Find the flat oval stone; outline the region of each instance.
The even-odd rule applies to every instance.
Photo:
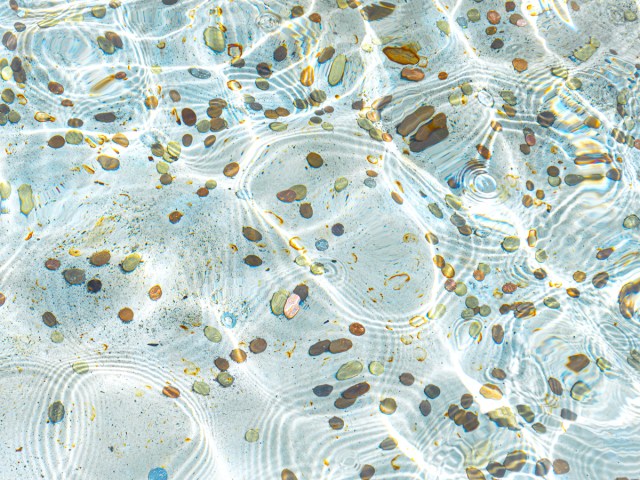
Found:
[[[321,340],[310,347],[308,352],[310,356],[317,356],[329,351],[329,346],[331,342],[330,340]]]
[[[84,270],[75,268],[71,268],[73,269],[68,269],[63,271],[63,275],[65,279],[69,285],[79,285],[84,283],[86,279]]]
[[[122,262],[121,266],[124,271],[128,273],[134,271],[141,262],[141,255],[137,253],[132,253],[134,254],[127,255]]]
[[[97,159],[98,162],[105,171],[110,171],[117,170],[120,165],[119,159],[105,155],[99,155]]]
[[[347,58],[344,54],[339,54],[333,61],[329,71],[328,80],[329,85],[333,86],[338,85],[342,81],[345,69],[347,62]]]
[[[65,408],[61,401],[55,401],[49,406],[48,411],[48,417],[50,422],[54,424],[59,422],[63,420],[65,415]]]
[[[323,384],[317,386],[312,389],[313,393],[318,397],[325,397],[329,396],[332,392],[334,387],[328,384]]]
[[[206,396],[210,394],[210,385],[205,382],[199,381],[195,381],[193,385],[192,390],[196,393],[200,395]]]
[[[300,297],[296,294],[291,294],[287,299],[284,306],[283,311],[286,318],[291,319],[299,312],[300,308],[299,301],[300,303]]]
[[[359,361],[351,361],[346,363],[341,366],[336,374],[336,379],[342,381],[350,379],[355,377],[361,373],[363,369],[363,364]]]
[[[332,341],[329,346],[329,351],[334,354],[341,353],[345,352],[352,348],[353,345],[351,340],[346,338],[343,338]]]
[[[215,343],[219,343],[222,339],[222,336],[220,331],[214,327],[212,326],[206,326],[204,329],[204,334],[206,338],[210,341]]]
[[[270,302],[271,310],[273,314],[278,316],[283,314],[285,305],[289,296],[289,292],[282,289],[275,292],[272,297]]]
[[[348,399],[354,399],[359,397],[367,393],[370,389],[370,385],[366,382],[362,382],[352,386],[347,389],[342,393],[342,397]]]
[[[109,251],[103,250],[104,251],[99,251],[92,254],[89,260],[92,265],[97,266],[102,266],[106,264],[110,261],[111,255]]]

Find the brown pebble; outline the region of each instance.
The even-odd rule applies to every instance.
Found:
[[[300,303],[307,299],[309,293],[309,289],[307,285],[303,284],[299,284],[294,288],[293,293],[297,295],[300,299]]]
[[[260,242],[263,238],[261,233],[257,230],[251,227],[247,226],[246,226],[242,228],[242,235],[248,240],[252,242]]]
[[[162,393],[166,396],[170,398],[177,398],[180,396],[180,392],[176,387],[170,386],[165,386],[162,391]]]
[[[166,173],[165,173],[160,176],[159,180],[161,184],[166,186],[171,184],[173,180],[173,178],[170,174]]]
[[[504,329],[501,324],[497,324],[492,327],[492,337],[494,341],[496,344],[500,344],[503,342],[504,336]]]
[[[586,355],[582,354],[575,354],[577,355],[572,355],[568,357],[568,362],[566,365],[567,368],[575,373],[578,373],[589,365],[590,361]]]
[[[322,157],[318,154],[314,152],[310,152],[307,156],[306,158],[309,165],[313,168],[318,168],[322,166],[324,162]]]
[[[225,358],[219,357],[214,360],[214,364],[218,369],[222,371],[226,371],[228,370],[230,365],[228,361]]]
[[[162,290],[160,286],[159,285],[155,285],[150,288],[149,292],[149,296],[152,301],[156,301],[160,299],[162,296]]]
[[[209,194],[209,190],[205,187],[200,187],[196,192],[197,195],[202,198],[205,197],[207,197]]]
[[[45,261],[45,267],[49,270],[54,271],[59,269],[61,265],[61,263],[58,259],[50,258]]]
[[[563,388],[562,385],[559,380],[553,377],[549,377],[548,382],[548,384],[553,394],[560,396],[563,392]]]
[[[341,430],[344,426],[344,422],[345,421],[338,417],[333,416],[335,417],[333,417],[329,419],[329,423],[330,427],[334,430]]]
[[[192,126],[196,124],[197,118],[196,114],[192,109],[188,108],[184,108],[181,112],[181,116],[184,124],[188,126]]]
[[[149,109],[152,110],[157,108],[159,103],[157,96],[147,96],[144,102],[145,106]]]
[[[183,216],[184,215],[180,212],[178,211],[174,211],[169,214],[169,219],[170,223],[175,224],[179,222]]]
[[[287,50],[286,46],[282,45],[280,45],[280,46],[276,48],[273,54],[274,60],[278,62],[280,62],[284,60],[287,56]]]
[[[404,67],[401,72],[401,78],[410,81],[418,82],[424,80],[425,76],[424,72],[420,69],[416,68]]]
[[[134,313],[133,310],[127,307],[124,307],[119,311],[118,316],[120,320],[124,322],[128,322],[132,321],[134,317]]]
[[[247,357],[247,356],[246,352],[241,349],[233,349],[230,354],[230,358],[236,362],[237,363],[242,363],[246,361]]]
[[[487,18],[489,22],[491,25],[495,25],[499,24],[501,19],[501,15],[496,11],[495,10],[491,10],[487,12]]]
[[[317,356],[329,351],[329,347],[332,341],[328,340],[321,340],[310,347],[308,352],[310,356]]]
[[[362,382],[352,386],[347,389],[342,393],[342,397],[346,399],[355,399],[367,393],[370,389],[370,385],[366,382]]]
[[[295,474],[295,473],[290,470],[286,468],[282,470],[281,475],[281,480],[298,480],[298,478]]]
[[[231,162],[225,166],[223,170],[223,174],[227,177],[231,178],[235,176],[239,171],[240,167],[238,163],[234,162]]]
[[[48,142],[48,146],[55,149],[58,149],[64,146],[66,142],[63,136],[59,135],[55,135],[49,139]]]
[[[99,251],[92,254],[89,260],[91,264],[98,267],[102,266],[106,264],[110,261],[111,255],[109,251],[103,250],[104,251]]]
[[[267,341],[262,338],[257,338],[253,340],[249,343],[249,348],[252,353],[257,354],[261,353],[265,351],[267,347]]]
[[[375,473],[375,468],[368,464],[366,464],[362,466],[362,467],[359,475],[361,480],[371,480],[373,477]]]
[[[414,377],[411,373],[406,372],[401,374],[399,378],[400,382],[401,383],[406,386],[411,386],[415,382],[415,378]]]
[[[182,138],[182,142],[183,146],[188,147],[192,145],[193,141],[193,136],[190,134],[184,134]]]
[[[355,398],[351,399],[348,399],[343,397],[339,397],[334,403],[334,406],[338,409],[345,409],[351,406],[355,403],[356,399]]]
[[[330,342],[328,350],[333,354],[342,353],[347,351],[353,347],[352,341],[346,338],[342,338]]]
[[[303,218],[307,219],[311,218],[313,215],[313,209],[311,204],[309,203],[301,203],[299,209],[300,214]]]
[[[513,66],[516,71],[521,72],[526,71],[528,68],[528,63],[526,60],[519,58],[514,58],[512,62]]]
[[[350,324],[349,328],[349,332],[354,335],[357,336],[362,336],[365,332],[365,328],[362,324],[357,322],[354,322]]]
[[[49,327],[53,327],[59,324],[59,323],[55,315],[51,312],[46,312],[42,314],[42,319],[44,324]]]
[[[295,191],[291,189],[287,189],[279,192],[276,195],[279,200],[285,203],[291,203],[296,200],[297,195]]]
[[[51,93],[58,95],[62,94],[64,91],[64,87],[60,83],[52,81],[51,80],[48,84],[48,88]]]
[[[263,262],[261,258],[255,255],[249,255],[244,258],[244,263],[249,266],[254,267],[258,267],[258,266],[262,265]]]
[[[568,473],[570,469],[568,462],[564,460],[560,459],[556,459],[555,461],[554,459],[552,466],[553,466],[553,470],[556,475],[560,475]]]

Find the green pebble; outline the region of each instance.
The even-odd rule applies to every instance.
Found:
[[[479,304],[478,298],[474,296],[468,296],[465,300],[465,304],[468,308],[472,309],[476,308]]]
[[[467,13],[468,20],[472,22],[477,22],[480,20],[481,16],[479,10],[475,9],[470,9]]]
[[[640,218],[634,214],[631,214],[624,219],[623,223],[623,227],[626,229],[630,229],[637,228],[640,224]],[[0,194],[1,192],[1,187],[0,189]]]
[[[336,374],[336,380],[342,381],[350,379],[355,377],[361,373],[363,369],[363,364],[359,361],[351,361],[342,365],[339,369]]]
[[[443,213],[438,205],[434,203],[430,203],[428,206],[429,211],[437,218],[442,219],[443,217]]]
[[[269,127],[272,131],[279,132],[287,130],[288,126],[288,124],[280,122],[273,122],[269,124]]]
[[[479,313],[482,317],[486,317],[491,314],[491,310],[490,306],[486,305],[482,305],[479,309]]]
[[[54,401],[48,408],[48,417],[50,422],[54,424],[59,422],[63,420],[65,416],[65,408],[61,401]]]
[[[259,433],[257,429],[249,429],[245,434],[245,440],[250,443],[253,443],[259,440]]]
[[[315,275],[323,275],[325,272],[324,265],[320,263],[316,262],[310,265],[310,272]]]
[[[284,314],[284,306],[289,295],[288,290],[280,289],[273,294],[270,304],[272,313],[277,316]]]
[[[610,370],[612,367],[611,363],[603,357],[600,357],[596,359],[596,364],[601,371],[604,372]]]
[[[473,310],[468,308],[466,308],[461,311],[461,318],[465,319],[463,320],[468,320],[472,318],[475,314]]]
[[[372,361],[369,365],[369,372],[374,375],[378,376],[382,374],[383,374],[385,369],[383,364],[380,362],[376,361]]]
[[[17,111],[13,110],[12,109],[9,113],[7,119],[8,117],[9,122],[13,123],[13,124],[17,123],[21,120],[21,116]]]
[[[502,243],[502,247],[505,251],[510,253],[514,252],[518,250],[520,246],[520,240],[518,237],[512,236],[508,236],[503,239]]]
[[[194,392],[200,395],[206,396],[210,394],[210,386],[206,382],[196,381],[195,381],[192,388]]]
[[[55,330],[51,335],[51,341],[55,343],[62,343],[64,339],[64,337],[62,333],[58,330]]]
[[[76,373],[81,374],[88,373],[89,371],[89,366],[86,362],[82,361],[80,361],[73,364],[72,363],[72,368]]]
[[[336,192],[340,192],[347,188],[347,187],[349,183],[348,179],[344,177],[339,177],[339,178],[335,180],[334,187],[336,191]]]
[[[205,119],[198,121],[196,125],[196,128],[199,133],[204,133],[208,132],[211,126],[211,124],[208,120]]]
[[[168,173],[170,168],[170,165],[167,163],[163,161],[161,161],[156,165],[156,169],[158,173],[163,174]]]
[[[454,288],[454,292],[457,296],[461,297],[466,295],[468,290],[466,284],[463,282],[457,282],[455,290]]]
[[[210,341],[215,343],[219,343],[222,339],[222,336],[220,331],[216,328],[212,326],[206,326],[204,329],[204,334],[206,338]]]
[[[469,334],[473,339],[477,338],[481,331],[482,327],[482,326],[479,322],[475,321],[474,321],[470,323],[469,328]]]
[[[226,387],[230,386],[233,383],[234,379],[229,373],[225,372],[220,372],[217,377],[217,380],[221,386]]]
[[[83,133],[77,130],[70,130],[65,133],[65,139],[66,143],[73,145],[77,145],[81,144],[84,138]]]
[[[205,182],[205,186],[208,190],[212,190],[216,188],[217,187],[217,183],[216,180],[212,179],[210,179]]]
[[[122,268],[125,272],[129,273],[133,271],[137,268],[141,261],[141,255],[137,253],[133,253],[125,257],[121,264]]]
[[[535,254],[535,258],[539,263],[543,263],[548,259],[548,255],[546,251],[542,249],[538,249]]]
[[[445,203],[451,208],[458,211],[462,209],[462,200],[458,197],[452,194],[446,194],[444,200],[445,198]]]
[[[555,297],[551,296],[549,297],[544,298],[543,302],[546,307],[553,309],[557,309],[561,306],[559,302]]]

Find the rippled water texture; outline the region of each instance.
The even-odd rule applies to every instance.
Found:
[[[320,0],[297,4],[289,1],[101,0],[1,0],[0,187],[0,479],[285,479],[525,479],[628,480],[640,478],[640,322],[635,302],[640,290],[639,104],[640,34],[637,3],[630,0]]]

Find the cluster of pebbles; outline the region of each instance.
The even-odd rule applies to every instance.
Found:
[[[171,201],[163,204],[161,229],[185,240],[229,244],[233,253],[221,268],[261,280],[257,320],[290,328],[290,338],[277,338],[266,326],[262,334],[233,338],[233,349],[222,350],[229,330],[246,319],[228,311],[207,322],[191,340],[197,349],[202,341],[213,352],[206,373],[190,366],[190,392],[165,378],[157,392],[165,402],[202,402],[251,387],[242,373],[285,354],[280,344],[302,336],[305,348],[285,352],[288,358],[314,366],[314,382],[303,393],[336,439],[348,438],[356,416],[382,418],[384,422],[414,422],[414,431],[439,430],[470,444],[500,434],[504,451],[462,462],[454,478],[481,480],[531,474],[543,478],[574,474],[573,458],[534,453],[522,436],[562,443],[547,433],[570,429],[605,392],[604,381],[627,370],[640,375],[640,345],[629,343],[615,359],[607,350],[571,347],[561,363],[539,365],[544,374],[543,399],[523,398],[520,378],[506,359],[545,325],[527,331],[529,323],[596,298],[611,304],[617,319],[610,328],[634,328],[640,281],[619,273],[636,260],[627,243],[637,239],[640,220],[630,204],[611,202],[610,228],[623,242],[596,231],[608,240],[581,246],[588,256],[583,267],[553,270],[556,248],[548,239],[547,218],[563,207],[558,192],[568,197],[589,189],[613,191],[635,183],[629,174],[639,156],[637,80],[640,64],[624,63],[626,86],[616,85],[606,113],[579,104],[590,78],[580,67],[605,56],[602,41],[590,33],[565,55],[572,69],[555,58],[543,61],[518,40],[536,21],[526,1],[468,1],[429,20],[429,35],[449,43],[465,35],[480,35],[481,42],[464,53],[469,56],[483,50],[500,57],[513,84],[494,88],[495,96],[458,73],[423,41],[388,26],[408,21],[407,4],[348,0],[288,8],[271,31],[276,43],[252,48],[223,23],[223,6],[208,13],[216,21],[196,31],[196,44],[207,51],[209,64],[183,67],[183,87],[145,86],[136,68],[119,69],[85,88],[89,98],[122,85],[145,119],[161,118],[170,127],[147,136],[115,101],[89,113],[76,85],[66,84],[61,73],[51,70],[44,86],[26,46],[31,31],[47,36],[67,23],[96,21],[89,48],[105,62],[133,53],[136,35],[126,31],[125,1],[113,0],[104,5],[30,15],[25,1],[10,0],[7,7],[21,19],[2,32],[0,126],[11,132],[27,132],[21,140],[33,152],[57,155],[58,162],[82,157],[72,174],[88,176],[82,196],[121,183],[144,181]],[[323,224],[332,202],[318,193],[323,188],[348,205],[363,201],[393,228],[394,215],[418,218],[423,225],[419,240],[433,255],[417,254],[416,265],[434,270],[432,299],[401,328],[390,321],[382,328],[364,290],[353,294],[364,311],[358,319],[317,322],[333,314],[322,310],[323,282],[331,283],[339,248],[356,258],[377,257],[378,251],[358,252],[353,237],[366,234],[346,209],[333,211],[323,227],[327,237],[313,241],[303,227],[280,248],[277,230],[264,224],[239,225],[233,207],[215,208],[230,189],[239,203],[251,198],[239,188],[245,175],[255,175],[251,159],[242,157],[247,141],[237,133],[247,128],[268,146],[292,135],[297,146],[287,161],[302,167],[304,182],[285,166],[277,175],[285,180],[269,186],[269,211],[256,201],[257,209],[287,226]],[[66,235],[61,247],[50,243],[20,261],[37,265],[45,296],[59,296],[70,302],[91,301],[101,306],[110,329],[130,329],[149,321],[143,310],[179,295],[154,281],[140,289],[137,282],[154,250],[154,238],[87,252],[68,246]],[[16,175],[0,164],[0,220],[29,226],[24,243],[40,241],[42,202],[48,188],[37,175]],[[456,378],[446,383],[436,381],[436,358],[424,364],[400,363],[404,346],[428,343],[438,327],[459,350],[493,352],[474,365],[462,395]],[[485,229],[474,194],[464,174],[510,164],[512,156],[525,167],[498,180],[513,213],[522,217],[521,228]],[[409,478],[397,463],[410,457],[401,437],[377,433],[353,478]],[[281,32],[295,24],[315,33],[336,28],[335,15],[351,15],[373,32],[382,24],[380,37],[354,40],[361,52],[337,41],[330,45],[311,34],[312,47]],[[35,299],[28,315],[39,318],[51,342],[62,348],[70,329],[57,311],[43,309]],[[234,227],[233,238],[204,234],[196,225],[198,215],[215,209],[215,215]],[[366,73],[391,79],[371,92],[353,76],[362,63],[360,56],[375,55],[378,70]],[[353,173],[339,173],[336,150],[345,149],[350,163],[361,166],[363,144],[370,153],[362,169],[364,189],[359,190]],[[75,420],[61,399],[49,402],[43,422],[48,427]],[[416,185],[408,186],[393,178],[404,162],[433,176],[434,186],[422,189],[420,175],[406,177]],[[567,105],[530,101],[522,89],[562,91]],[[23,294],[0,278],[0,312],[12,308]],[[114,304],[108,294],[118,288],[144,300],[138,310],[129,303]],[[342,139],[325,152],[315,138],[338,133],[354,138],[354,148]],[[621,28],[637,29],[637,10],[626,4],[619,13]],[[309,478],[301,465],[278,465],[282,480]],[[235,436],[262,448],[260,428],[245,425]],[[409,273],[396,271],[395,256],[384,267],[392,280],[411,282]],[[187,38],[159,40],[155,48],[166,53],[187,43]],[[19,150],[3,156],[4,164],[36,161]],[[149,465],[149,480],[166,480],[172,469]],[[154,0],[156,7],[177,16],[179,0]],[[557,8],[578,16],[584,2],[572,0]],[[89,364],[80,359],[70,365],[75,375],[91,374]],[[280,259],[293,274],[278,276],[274,252],[286,251]],[[371,159],[381,153],[403,159],[394,167]],[[482,123],[483,137],[464,134],[469,123]],[[98,23],[118,14],[120,32]],[[369,204],[380,182],[390,193]],[[491,109],[490,119],[469,111],[480,106]],[[381,353],[373,349],[382,329],[386,335]],[[150,181],[130,177],[132,171],[149,173]],[[413,289],[420,297],[429,298],[425,285]],[[325,333],[328,322],[340,330],[340,335]],[[190,189],[186,201],[178,189],[186,183]],[[110,215],[111,198],[98,216]],[[219,168],[203,168],[193,156]],[[615,286],[614,300],[601,296]],[[613,63],[618,53],[611,49],[607,62]],[[195,84],[199,98],[188,96]],[[205,15],[197,8],[189,16]],[[259,28],[271,28],[264,18]]]

